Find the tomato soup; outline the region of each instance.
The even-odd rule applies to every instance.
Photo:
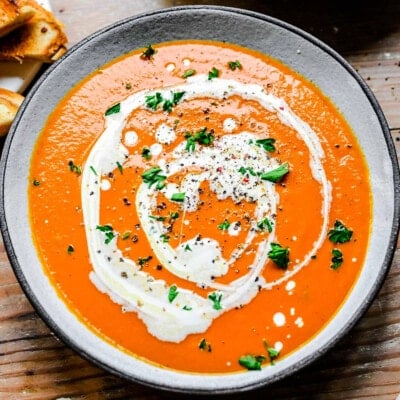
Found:
[[[180,41],[152,45],[122,56],[96,71],[72,88],[50,116],[37,142],[32,159],[29,195],[32,232],[44,269],[61,297],[78,318],[105,340],[133,356],[166,368],[199,373],[227,373],[268,368],[309,341],[333,318],[356,281],[365,258],[370,228],[371,198],[368,173],[362,153],[355,137],[347,123],[327,97],[309,81],[276,60],[242,47],[218,42]]]

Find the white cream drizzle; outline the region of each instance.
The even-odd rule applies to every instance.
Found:
[[[90,152],[82,174],[82,205],[90,259],[93,267],[90,277],[98,289],[107,294],[126,311],[135,311],[146,325],[150,333],[161,340],[179,342],[189,334],[204,332],[221,313],[248,303],[255,297],[261,288],[270,288],[291,278],[305,266],[326,237],[331,195],[331,188],[324,171],[322,161],[324,154],[317,136],[307,124],[294,114],[283,100],[265,92],[262,86],[216,78],[210,81],[206,75],[189,77],[185,83],[154,90],[146,90],[135,93],[122,102],[120,112],[106,117],[105,129]],[[278,279],[267,283],[262,276],[263,269],[268,260],[267,254],[275,235],[275,230],[259,243],[253,262],[249,267],[247,274],[228,284],[217,284],[212,278],[224,275],[235,261],[250,245],[257,234],[256,226],[249,230],[241,249],[232,253],[229,259],[223,258],[219,243],[211,238],[190,238],[174,248],[158,239],[163,232],[162,223],[149,218],[156,204],[157,190],[143,183],[137,190],[136,205],[141,224],[160,263],[178,277],[212,288],[221,299],[222,310],[216,310],[211,300],[184,288],[177,287],[178,295],[171,303],[168,299],[169,287],[163,280],[155,279],[132,260],[124,257],[117,247],[115,238],[108,244],[104,244],[104,233],[95,228],[99,225],[101,177],[115,170],[117,163],[123,164],[129,160],[129,152],[122,143],[122,132],[127,118],[132,111],[145,105],[145,97],[157,91],[166,99],[172,91],[185,91],[182,101],[189,101],[197,97],[206,97],[220,99],[239,94],[242,98],[256,101],[267,110],[276,114],[282,123],[294,129],[310,150],[309,164],[314,178],[321,186],[322,201],[321,212],[323,219],[320,233],[312,248],[300,261]],[[178,185],[168,185],[162,190],[167,194],[174,190],[186,193],[183,206],[187,219],[198,208],[198,189],[201,182],[207,180],[218,199],[232,198],[236,202],[244,200],[255,202],[254,221],[275,215],[278,199],[273,184],[248,174],[249,181],[244,188],[243,177],[237,170],[243,165],[266,172],[279,165],[265,151],[251,144],[251,139],[258,137],[250,132],[242,132],[237,134],[228,134],[215,140],[212,146],[197,146],[195,151],[189,153],[185,148],[185,142],[177,145],[172,153],[172,161],[160,160],[159,166],[166,177],[180,172],[189,165],[197,171],[188,173]],[[157,140],[152,146],[162,143],[174,143],[176,133],[164,125],[156,134]],[[249,153],[253,156],[243,161],[244,154]]]

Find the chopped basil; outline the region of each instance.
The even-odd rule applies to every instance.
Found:
[[[97,224],[96,229],[104,233],[106,238],[104,243],[107,244],[108,244],[114,239],[115,235],[113,231],[113,229],[111,225],[98,225]]]
[[[172,99],[170,100],[165,100],[163,104],[163,110],[171,113],[173,106],[176,106],[182,98],[185,93],[184,91],[182,92],[173,92],[172,95]]]
[[[165,181],[166,177],[167,176],[161,175],[162,171],[160,167],[152,167],[144,172],[141,176],[142,176],[144,182],[148,184],[149,188],[150,187],[154,184],[156,184],[156,189],[158,190],[162,189],[165,185]]]
[[[210,72],[209,70],[208,76],[208,80],[212,80],[213,78],[217,78],[219,75],[219,70],[217,68],[213,67],[211,70]]]
[[[97,172],[93,166],[90,166],[90,169],[94,174],[96,177],[98,175]]]
[[[276,140],[272,138],[267,138],[263,139],[259,139],[255,142],[257,146],[262,147],[263,147],[265,151],[272,152],[274,152],[276,149],[274,145],[274,144]]]
[[[166,217],[162,216],[157,216],[149,215],[149,218],[152,219],[156,220],[157,221],[165,221],[166,219]]]
[[[222,294],[218,294],[215,292],[212,293],[208,295],[208,299],[210,299],[213,303],[213,308],[216,310],[220,310],[222,309],[221,302],[222,298]]]
[[[289,248],[285,248],[280,245],[281,244],[275,243],[270,243],[271,249],[268,253],[268,257],[280,268],[286,270],[289,262]]]
[[[166,234],[161,234],[160,237],[161,238],[163,243],[165,243],[169,242],[170,236]]]
[[[121,236],[121,239],[124,240],[128,239],[130,237],[131,233],[131,231],[127,230],[129,231],[125,231]]]
[[[184,248],[185,251],[192,251],[191,247],[187,244],[186,244]]]
[[[178,293],[177,287],[176,285],[172,285],[169,289],[168,298],[169,302],[172,303],[174,299],[178,296],[179,292]]]
[[[257,173],[250,167],[243,167],[243,166],[239,168],[238,172],[239,172],[243,175],[247,173],[248,173],[253,176],[257,176]]]
[[[68,163],[70,171],[76,173],[74,174],[80,175],[82,172],[82,168],[79,166],[75,165],[73,161],[71,159]]]
[[[183,202],[185,198],[185,192],[180,192],[172,194],[171,199],[173,201],[179,202]]]
[[[337,220],[336,220],[334,224],[334,228],[330,230],[329,229],[328,236],[330,241],[336,244],[337,243],[345,243],[349,241],[350,241],[351,237],[352,237],[353,231],[348,229],[341,221]]]
[[[170,218],[173,220],[177,219],[178,217],[179,219],[179,213],[177,212],[171,212],[170,214]]]
[[[261,174],[260,177],[262,180],[266,180],[275,183],[280,182],[289,171],[288,164],[287,162],[286,162],[275,169]]]
[[[187,78],[194,75],[197,72],[193,69],[190,69],[186,70],[182,76],[183,78]]]
[[[230,228],[230,224],[225,218],[224,222],[221,223],[217,225],[218,229],[223,230],[228,230],[229,226]]]
[[[151,44],[149,44],[142,53],[141,56],[142,59],[146,59],[149,60],[156,52],[157,51],[153,48]]]
[[[160,92],[156,92],[154,95],[150,95],[146,96],[145,100],[146,106],[150,108],[155,111],[157,109],[158,105],[162,103],[164,100]]]
[[[213,143],[214,139],[214,130],[207,131],[206,127],[200,130],[193,135],[189,132],[186,133],[185,138],[187,139],[187,143],[185,149],[188,151],[194,151],[195,149],[195,144],[196,142],[203,145],[210,145]]]
[[[70,256],[74,251],[74,247],[71,245],[70,244],[67,248],[67,252]]]
[[[249,370],[261,370],[261,366],[262,364],[266,359],[266,357],[262,355],[255,356],[251,355],[244,355],[246,356],[241,356],[238,361],[240,365],[244,367]]]
[[[240,61],[236,60],[237,61],[229,61],[228,63],[228,67],[233,71],[237,69],[242,69],[242,65],[241,65]]]
[[[272,223],[268,218],[264,218],[264,219],[258,222],[257,221],[257,226],[260,230],[264,231],[263,230],[267,229],[268,232],[271,233],[273,229],[272,227]]]
[[[149,257],[140,257],[138,258],[138,262],[139,266],[143,267],[145,265],[152,259],[152,256],[147,256]]]
[[[343,257],[342,252],[338,249],[334,248],[333,250],[332,248],[332,256],[331,260],[332,264],[331,263],[331,268],[335,270],[339,268],[342,264],[344,260]]]
[[[121,163],[117,161],[117,163],[116,161],[117,167],[120,173],[123,174],[123,168],[121,164],[119,164]]]
[[[152,156],[151,154],[151,150],[149,148],[145,147],[144,147],[141,152],[141,156],[146,160],[150,160]]]
[[[271,363],[272,364],[274,364],[274,360],[279,356],[280,352],[280,351],[269,345],[265,339],[263,341],[264,346],[266,350]]]
[[[112,106],[108,109],[106,110],[105,115],[106,116],[108,116],[114,114],[119,113],[121,108],[121,105],[122,104],[118,103]]]
[[[211,346],[206,340],[206,339],[202,338],[200,342],[198,347],[199,347],[200,350],[205,350],[209,352],[211,352],[212,351]]]
[[[185,305],[185,307],[184,305],[182,309],[186,311],[191,311],[192,309],[193,308],[187,305]]]

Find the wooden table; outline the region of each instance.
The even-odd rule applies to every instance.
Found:
[[[352,0],[337,0],[326,2],[317,0],[221,1],[196,1],[128,0],[124,1],[104,0],[50,0],[56,16],[64,22],[71,45],[93,32],[119,19],[145,11],[185,4],[214,4],[240,7],[262,12],[294,24],[317,36],[342,54],[358,71],[372,89],[381,105],[388,121],[397,149],[400,155],[400,2],[396,0],[382,0],[373,2]],[[128,382],[113,376],[92,365],[57,340],[33,310],[16,280],[1,241],[0,246],[0,400],[35,399],[39,400],[65,398],[78,399],[159,399],[180,397]],[[351,332],[331,351],[309,367],[278,383],[255,392],[242,395],[237,398],[306,399],[358,399],[371,398],[383,400],[400,399],[400,252],[398,244],[392,268],[378,296],[366,314]]]

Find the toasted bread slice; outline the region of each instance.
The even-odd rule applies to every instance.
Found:
[[[0,0],[0,37],[1,37],[22,25],[31,18],[35,14],[35,10],[32,6],[28,5],[22,5],[19,0]]]
[[[17,112],[24,98],[23,96],[19,94],[6,89],[0,88],[0,136],[6,135]]]
[[[49,63],[59,58],[66,50],[67,39],[63,29],[61,22],[56,19],[52,13],[48,11],[32,0],[19,0],[21,6],[31,7],[35,9],[34,15],[23,25],[0,39],[0,60],[15,61],[32,60],[38,60]]]

